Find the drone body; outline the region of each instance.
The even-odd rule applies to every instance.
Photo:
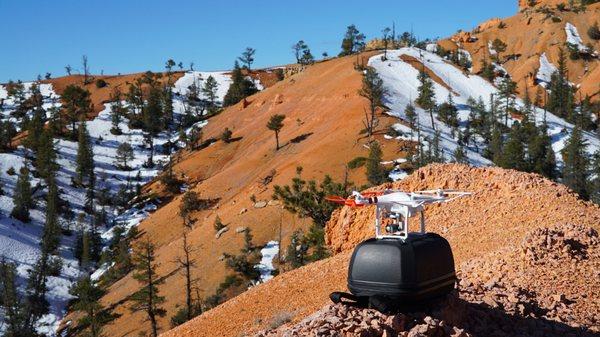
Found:
[[[426,303],[448,294],[454,287],[456,279],[452,250],[447,240],[437,234],[425,232],[424,205],[447,202],[470,193],[444,190],[409,192],[387,190],[382,192],[354,193],[348,198],[328,197],[327,200],[352,207],[362,207],[375,206],[375,238],[364,241],[355,248],[348,269],[348,287],[352,294],[336,292],[329,295],[335,303],[348,299],[383,311]],[[420,215],[420,232],[409,232],[407,219]]]

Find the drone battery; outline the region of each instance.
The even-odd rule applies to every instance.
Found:
[[[443,296],[453,290],[456,278],[453,256],[450,245],[446,239],[434,233],[409,233],[405,240],[392,238],[388,239],[370,239],[363,242],[355,248],[349,267],[348,276],[348,288],[355,295],[359,297],[371,297],[375,296],[384,297],[404,304],[413,304],[430,300]]]

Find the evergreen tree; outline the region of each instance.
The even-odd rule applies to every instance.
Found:
[[[36,156],[41,143],[41,136],[44,129],[45,119],[45,111],[41,110],[35,110],[31,119],[27,123],[27,137],[23,145],[32,151]]]
[[[280,147],[279,142],[279,133],[281,129],[282,129],[284,125],[283,122],[285,118],[285,115],[275,114],[270,117],[269,121],[266,126],[269,130],[274,131],[276,140],[276,150],[279,150]]]
[[[458,110],[455,105],[452,94],[449,92],[447,101],[441,104],[438,108],[438,118],[444,123],[450,127],[454,128],[458,127],[459,123],[458,118]]]
[[[504,125],[508,127],[508,118],[511,112],[514,108],[514,103],[517,85],[509,76],[505,76],[502,80],[498,87],[499,91],[499,102],[501,102],[504,113]]]
[[[243,64],[244,64],[244,68],[251,70],[251,66],[254,61],[254,55],[256,51],[256,50],[248,46],[239,58],[238,56],[238,60]]]
[[[300,60],[300,64],[307,65],[313,64],[314,62],[314,57],[311,52],[310,49],[306,48],[307,49],[303,50],[302,56]]]
[[[416,126],[417,120],[417,116],[415,108],[413,104],[412,103],[408,103],[405,109],[405,114],[408,122],[411,129],[411,135],[412,137],[413,130]]]
[[[292,48],[297,63],[301,64],[301,59],[304,54],[304,50],[308,49],[308,45],[302,40],[299,40],[297,43],[292,46]]]
[[[567,74],[568,70],[564,51],[560,48],[559,54],[557,71],[551,76],[551,81],[549,87],[550,94],[548,100],[546,108],[557,115],[570,121],[574,121],[574,92],[568,79]]]
[[[552,143],[547,131],[547,125],[544,123],[540,128],[538,132],[535,136],[529,138],[528,151],[531,171],[542,175],[550,179],[556,179],[556,162],[554,150],[552,148]]]
[[[231,142],[232,132],[229,128],[225,128],[222,133],[221,136],[221,140],[226,143],[227,143]]]
[[[563,179],[563,183],[577,193],[584,199],[588,199],[590,195],[588,183],[589,175],[589,160],[587,152],[586,154],[587,143],[583,136],[581,131],[578,127],[574,127],[572,131],[571,135],[562,151],[562,155],[564,163],[562,173]]]
[[[422,108],[430,113],[431,123],[433,129],[435,129],[435,124],[433,115],[433,111],[435,107],[435,94],[433,84],[428,74],[427,74],[424,69],[419,72],[418,78],[420,83],[418,90],[419,94],[415,102]]]
[[[367,179],[371,185],[380,185],[387,181],[387,173],[385,169],[381,163],[383,155],[382,149],[377,141],[373,141],[370,146],[369,154],[368,159],[366,165],[366,169]]]
[[[123,106],[122,101],[122,94],[119,88],[117,86],[111,94],[110,99],[111,103],[111,122],[112,126],[110,130],[111,134],[116,135],[121,135],[122,131],[119,125],[123,117],[127,115],[127,108]]]
[[[12,139],[17,135],[17,131],[14,125],[9,119],[5,121],[0,121],[0,152],[6,152],[12,149]]]
[[[484,78],[491,82],[493,82],[495,78],[495,72],[494,65],[489,63],[486,58],[483,58],[481,62],[481,68],[480,75]]]
[[[141,242],[134,252],[133,259],[134,269],[133,278],[142,284],[142,288],[131,296],[134,303],[131,308],[132,311],[144,311],[148,317],[151,324],[151,337],[158,337],[158,325],[157,318],[165,316],[166,312],[161,306],[164,302],[165,298],[159,295],[159,291],[158,286],[165,282],[155,273],[158,266],[155,262],[155,246],[147,239]]]
[[[12,263],[0,261],[0,305],[3,309],[4,337],[34,337],[35,333],[32,329],[28,329],[25,323],[27,314],[22,300],[17,289],[17,276],[16,266]]]
[[[60,240],[61,230],[58,218],[58,189],[55,182],[53,180],[48,187],[45,220],[41,241],[41,247],[48,255],[57,255],[60,244]]]
[[[365,35],[359,32],[355,25],[351,24],[353,25],[348,26],[344,37],[342,41],[340,56],[344,56],[353,54],[359,52],[363,51],[365,46]]]
[[[79,125],[78,132],[78,147],[76,159],[76,163],[77,181],[79,184],[83,184],[84,180],[90,178],[94,168],[93,155],[93,149],[91,144],[86,122],[82,119]]]
[[[150,150],[146,164],[147,167],[154,167],[154,139],[162,129],[163,127],[162,94],[160,89],[156,85],[152,85],[149,91],[147,103],[142,112],[144,137],[145,141],[148,145]]]
[[[108,312],[106,308],[101,305],[100,299],[105,293],[103,290],[94,284],[89,275],[85,275],[78,280],[70,290],[70,294],[76,297],[72,308],[83,313],[83,317],[78,320],[78,324],[88,331],[88,335],[91,337],[98,337],[102,336],[102,328],[112,319],[112,315]]]
[[[257,92],[254,82],[246,78],[243,74],[238,62],[236,60],[232,74],[232,82],[224,98],[223,105],[226,106],[234,105],[245,98]]]
[[[187,321],[200,314],[201,310],[199,303],[194,303],[192,296],[192,288],[197,279],[192,276],[192,269],[196,267],[196,261],[190,256],[195,250],[193,249],[188,241],[188,235],[184,230],[182,241],[182,249],[183,253],[181,257],[179,257],[177,261],[182,270],[186,283],[185,289],[186,291],[186,296],[185,317]]]
[[[512,127],[507,141],[502,151],[502,156],[500,160],[497,164],[501,167],[508,169],[514,169],[522,171],[526,171],[527,169],[525,158],[525,150],[522,142],[521,133],[521,128],[519,123],[515,122]]]
[[[64,114],[67,118],[67,122],[71,124],[71,136],[74,140],[77,136],[76,123],[83,118],[86,118],[88,113],[92,112],[91,94],[87,90],[75,85],[70,85],[65,88],[61,97],[63,101]]]
[[[384,102],[384,98],[387,93],[387,91],[383,84],[383,80],[378,75],[374,68],[368,67],[363,78],[362,87],[359,91],[359,95],[365,98],[369,101],[368,114],[366,114],[364,124],[369,138],[372,135],[378,125],[378,121],[376,115],[378,109],[386,109]]]
[[[503,41],[498,38],[494,39],[496,40],[493,40],[491,45],[493,50],[496,51],[496,59],[499,63],[501,53],[505,52],[507,48],[507,45]]]
[[[26,290],[26,301],[27,315],[25,325],[27,328],[33,330],[34,326],[41,317],[49,312],[49,303],[46,298],[46,294],[48,290],[47,286],[47,282],[50,265],[50,255],[42,248],[40,256],[29,272]]]
[[[11,212],[11,216],[21,221],[25,222],[29,222],[30,218],[29,211],[33,206],[31,187],[30,180],[29,169],[26,165],[21,168],[17,181],[16,186],[13,197],[13,202],[14,206]]]
[[[339,205],[325,201],[325,197],[332,195],[344,195],[348,194],[347,189],[349,185],[335,182],[330,176],[326,176],[320,184],[313,180],[307,181],[303,180],[301,176],[302,170],[300,166],[296,170],[297,176],[292,179],[292,184],[283,186],[275,185],[273,198],[283,202],[285,209],[302,217],[310,217],[317,226],[323,228],[331,216],[331,214]]]
[[[35,162],[35,166],[38,173],[40,177],[44,179],[49,186],[51,179],[52,181],[58,169],[58,165],[56,161],[57,156],[56,154],[56,150],[54,146],[54,141],[51,130],[47,128],[43,130],[40,136],[40,142],[38,148]]]
[[[459,144],[459,145],[455,150],[453,154],[454,161],[455,163],[466,164],[468,163],[468,159],[463,146],[461,145],[463,144]]]
[[[202,91],[203,95],[207,102],[207,106],[209,113],[214,113],[217,107],[217,103],[218,95],[217,97],[218,84],[215,78],[210,74],[207,79],[204,81],[204,85]]]
[[[485,154],[484,152],[485,157],[491,160],[498,165],[502,161],[503,155],[504,141],[503,136],[498,127],[495,127],[492,132],[489,146],[486,149]]]
[[[129,162],[130,162],[135,158],[133,149],[129,143],[130,142],[122,142],[117,148],[115,159],[116,159],[115,165],[122,170],[130,170]]]

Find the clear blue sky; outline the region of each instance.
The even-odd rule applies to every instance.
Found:
[[[509,16],[517,12],[517,0],[486,1],[476,0],[383,1],[327,0],[283,1],[265,0],[243,1],[219,0],[207,1],[107,0],[90,1],[86,0],[0,0],[0,83],[15,79],[30,80],[49,71],[54,76],[65,75],[64,66],[68,64],[79,70],[82,54],[88,55],[92,73],[111,74],[163,69],[164,62],[170,57],[187,65],[193,60],[196,69],[209,70],[230,69],[235,58],[246,46],[257,48],[256,67],[288,63],[294,60],[290,46],[301,38],[305,40],[316,57],[325,51],[331,55],[338,54],[341,39],[347,25],[354,23],[369,38],[378,37],[382,28],[395,22],[397,31],[413,30],[418,37],[445,37],[460,29],[470,29],[488,18]]]

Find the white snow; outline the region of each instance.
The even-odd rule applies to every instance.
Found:
[[[497,51],[493,48],[493,44],[492,41],[488,41],[488,49],[490,56],[494,56],[497,55]]]
[[[426,45],[426,50],[433,53],[437,52],[438,48],[438,44],[436,43],[430,43]]]
[[[454,102],[458,110],[458,117],[462,128],[467,119],[471,109],[466,104],[469,97],[476,99],[481,98],[489,108],[491,94],[498,95],[498,89],[493,85],[479,76],[473,75],[466,75],[455,66],[444,60],[436,54],[414,48],[403,48],[398,50],[388,51],[388,60],[383,62],[379,56],[370,57],[369,65],[375,68],[382,79],[389,92],[386,103],[390,109],[389,114],[406,121],[406,116],[404,112],[406,105],[414,101],[418,96],[418,70],[400,59],[400,55],[410,55],[418,59],[452,89]],[[546,113],[546,119],[549,133],[552,139],[553,147],[557,154],[556,158],[560,165],[562,158],[560,153],[571,132],[573,125],[550,113]],[[452,130],[440,121],[435,119],[436,128],[440,131],[440,143],[447,161],[451,159],[451,155],[458,146],[458,142],[452,134]],[[434,134],[429,113],[416,105],[417,116],[421,131],[421,137],[433,138]],[[476,165],[491,165],[490,161],[481,156],[479,150],[483,149],[482,143],[475,147],[471,144],[464,148],[470,163]],[[587,150],[590,154],[600,148],[600,139],[595,133],[583,132],[584,136],[589,145]],[[439,104],[445,102],[449,93],[448,89],[434,81],[435,100]],[[541,123],[544,117],[543,109],[535,108],[535,119],[537,123]],[[403,124],[399,124],[394,127],[403,134],[410,133],[410,129]],[[515,106],[524,107],[522,99],[516,99]],[[416,132],[413,132],[412,136],[414,140]],[[511,118],[508,125],[513,124]]]
[[[540,66],[536,76],[536,79],[541,82],[540,84],[545,87],[550,83],[551,77],[557,70],[556,66],[549,61],[547,57],[546,53],[542,53],[539,60]]]
[[[584,52],[588,52],[589,50],[588,49],[583,42],[583,41],[580,36],[576,27],[570,23],[567,22],[565,26],[565,30],[567,38],[567,43],[573,45],[577,47],[579,51]]]
[[[273,264],[273,261],[279,250],[279,241],[269,241],[265,246],[260,252],[262,257],[259,263],[255,267],[260,273],[259,283],[263,283],[273,278],[272,272],[276,269]]]

